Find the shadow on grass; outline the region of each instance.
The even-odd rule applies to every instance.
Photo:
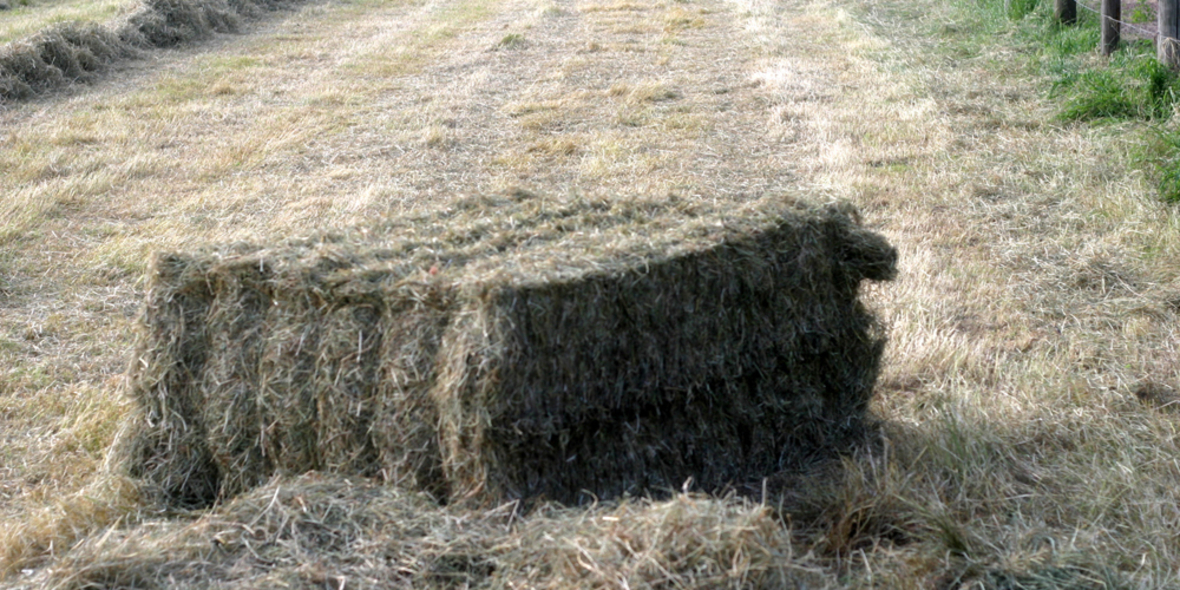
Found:
[[[1048,452],[1075,456],[1063,462],[1084,463],[1088,433],[1065,428],[1040,430],[1022,425],[1007,428],[947,412],[939,422],[916,426],[878,420],[865,430],[862,437],[845,449],[818,456],[806,466],[737,488],[738,495],[773,506],[801,549],[817,555],[830,571],[841,572],[842,580],[874,579],[941,589],[976,588],[991,590],[1070,588],[1099,589],[1142,587],[1132,582],[1126,566],[1135,550],[1124,546],[1125,555],[1110,550],[1117,531],[1132,525],[1118,521],[1118,510],[1111,510],[1106,522],[1087,521],[1090,498],[1079,497],[1079,483],[1092,475],[1048,468]],[[1136,498],[1104,498],[1100,501],[1139,503]]]

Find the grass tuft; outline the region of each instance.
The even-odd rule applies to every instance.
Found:
[[[1156,60],[1153,55],[1120,53],[1105,67],[1063,75],[1054,85],[1054,95],[1064,96],[1064,105],[1058,116],[1064,120],[1088,121],[1102,119],[1141,120],[1161,120],[1170,118],[1180,93],[1180,76]]]
[[[504,36],[496,45],[496,49],[515,49],[524,47],[527,45],[527,41],[523,35],[518,33],[511,33]]]

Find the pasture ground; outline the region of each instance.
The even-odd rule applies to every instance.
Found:
[[[126,0],[5,0],[0,6],[7,5],[7,9],[0,12],[0,43],[5,43],[27,37],[55,23],[64,22],[103,22],[124,13],[130,6]]]
[[[89,86],[38,101],[0,107],[0,511],[0,566],[18,579],[104,524],[146,518],[100,469],[126,404],[118,395],[149,252],[238,240],[267,241],[438,206],[460,196],[509,189],[622,198],[671,194],[726,203],[781,191],[849,201],[900,250],[900,279],[868,295],[891,333],[874,412],[883,420],[883,441],[815,474],[789,474],[768,483],[766,501],[789,535],[769,535],[804,569],[834,587],[1175,587],[1180,584],[1180,496],[1176,322],[1180,304],[1180,224],[1173,209],[1156,201],[1151,184],[1128,166],[1136,147],[1130,124],[1057,124],[1043,85],[1013,46],[970,39],[971,17],[935,0],[837,3],[826,0],[498,0],[418,1],[318,0],[238,34],[133,62]],[[580,539],[587,519],[624,514],[608,508],[537,515],[514,539]],[[655,585],[634,570],[606,584]],[[737,499],[701,500],[705,512],[737,506]],[[503,554],[539,560],[527,543]],[[738,567],[724,580],[737,587],[743,578]]]

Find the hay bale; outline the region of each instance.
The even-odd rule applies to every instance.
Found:
[[[562,502],[677,489],[689,478],[706,491],[776,472],[857,432],[872,392],[884,338],[856,295],[862,279],[891,279],[897,254],[882,238],[860,227],[853,211],[770,198],[729,213],[676,200],[625,203],[574,199],[559,204],[518,192],[505,198],[464,201],[441,213],[390,222],[365,232],[293,241],[273,248],[239,245],[186,255],[162,254],[153,262],[130,392],[142,410],[126,448],[128,469],[169,505],[202,505],[243,492],[277,474],[321,470],[376,477],[447,498],[503,499],[545,497]]]

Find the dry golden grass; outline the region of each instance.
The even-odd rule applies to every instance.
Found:
[[[53,24],[63,22],[103,22],[130,11],[135,4],[134,0],[29,0],[25,2],[18,1],[9,2],[11,9],[0,12],[0,45],[29,36]]]
[[[686,588],[833,588],[814,556],[792,554],[789,528],[766,506],[731,499],[725,502],[686,493],[666,502],[634,500],[573,510],[545,507],[521,522],[513,503],[472,514],[440,507],[428,496],[364,481],[310,474],[296,478],[277,479],[191,520],[159,521],[91,538],[50,567],[29,577],[27,586],[55,588],[122,587],[214,588],[237,587],[370,588],[411,587],[456,588]]]
[[[726,203],[785,189],[852,201],[901,251],[901,278],[870,296],[892,333],[875,410],[884,422],[884,439],[838,465],[768,483],[769,502],[790,526],[789,553],[833,587],[1164,588],[1180,586],[1178,424],[1164,397],[1180,378],[1176,327],[1180,296],[1180,221],[1126,165],[1128,145],[1117,127],[1056,126],[1036,84],[997,53],[950,59],[920,26],[955,18],[939,2],[842,4],[833,2],[468,0],[460,2],[318,3],[243,37],[222,38],[101,81],[88,93],[0,110],[0,401],[5,423],[0,439],[0,560],[5,571],[30,567],[106,521],[133,517],[134,503],[117,482],[94,482],[120,414],[117,393],[147,254],[209,242],[269,240],[433,206],[458,196],[520,185],[556,195],[573,192],[619,197],[668,194]],[[587,512],[571,511],[552,521],[528,521],[504,540],[534,563],[548,558],[531,539],[577,539]],[[503,587],[631,584],[604,561],[593,551],[585,566],[541,580],[522,570]],[[723,500],[698,500],[701,519],[730,505]],[[578,562],[578,544],[556,544],[566,563]],[[528,42],[501,47],[509,33]],[[640,534],[639,524],[609,534]]]

